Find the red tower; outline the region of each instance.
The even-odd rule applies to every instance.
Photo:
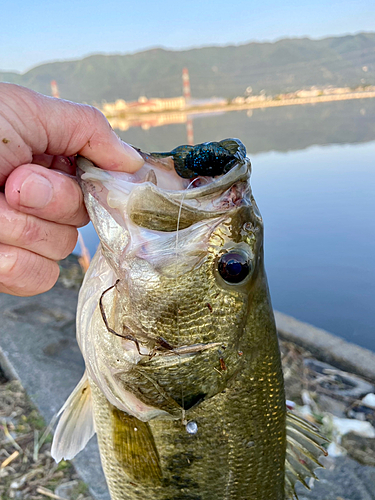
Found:
[[[187,102],[190,100],[191,96],[190,84],[189,73],[187,68],[183,68],[182,76],[183,86],[183,94]]]
[[[187,107],[190,103],[191,95],[190,84],[189,73],[187,68],[183,68],[182,76],[183,86],[183,94],[185,98],[185,103]],[[187,134],[187,143],[191,145],[195,144],[194,143],[194,140],[193,123],[192,119],[188,117],[187,120],[186,124]]]
[[[57,83],[55,80],[52,80],[51,83],[51,92],[53,97],[58,98],[60,97],[58,88]]]

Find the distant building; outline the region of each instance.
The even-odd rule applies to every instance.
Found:
[[[143,113],[158,112],[172,110],[183,110],[186,106],[186,101],[184,97],[158,98],[153,98],[149,99],[144,96],[142,96],[136,101],[127,102],[122,99],[118,99],[113,103],[107,103],[103,104],[102,109],[103,112],[108,115],[115,115],[123,113]]]
[[[262,94],[263,95],[258,95],[250,96],[246,98],[245,97],[245,102],[248,103],[263,101],[267,100],[266,99],[266,95]]]
[[[125,131],[132,127],[140,127],[145,130],[155,127],[171,124],[182,123],[187,123],[187,114],[183,111],[176,111],[174,112],[168,112],[142,116],[135,115],[127,117],[120,117],[116,116],[108,117],[110,123],[113,128]]]
[[[321,95],[321,90],[317,89],[313,89],[309,90],[300,90],[296,92],[296,96],[302,98],[316,97],[320,95]]]
[[[239,96],[235,98],[232,101],[233,104],[237,104],[240,105],[245,103],[246,101],[245,97]]]

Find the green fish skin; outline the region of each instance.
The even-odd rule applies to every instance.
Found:
[[[219,340],[225,348],[220,346],[180,360],[176,355],[169,367],[158,363],[161,358],[143,359],[138,365],[133,388],[142,387],[143,401],[149,403],[161,396],[152,384],[157,384],[179,405],[168,410],[175,413],[176,419],[156,418],[149,421],[146,429],[140,428],[138,419],[126,424],[119,419],[117,409],[107,402],[101,391],[92,382],[95,420],[104,469],[113,500],[150,498],[163,500],[270,499],[284,499],[284,471],[286,440],[286,414],[283,381],[276,331],[263,266],[263,260],[260,249],[255,257],[258,267],[256,274],[241,290],[221,289],[212,271],[215,264],[214,252],[192,275],[186,274],[179,278],[178,287],[170,277],[153,292],[147,301],[145,324],[156,321],[156,331],[174,345],[178,345],[178,337],[182,344],[215,343]],[[120,441],[121,430],[128,425],[138,430],[131,432],[133,438]],[[194,435],[187,432],[186,421],[197,425],[197,431]],[[172,308],[167,322],[159,313]],[[178,320],[173,314],[174,304],[180,308]],[[169,323],[180,323],[172,335]],[[182,398],[187,409],[184,416],[181,410]],[[167,408],[171,401],[157,403]],[[222,369],[220,359],[224,360],[226,370]],[[237,225],[228,224],[237,232]],[[243,234],[241,242],[248,237]]]
[[[81,289],[77,314],[77,336],[86,364],[86,374],[64,407],[52,448],[52,455],[57,459],[74,457],[96,430],[102,463],[112,500],[281,500],[294,497],[294,482],[313,475],[312,470],[318,463],[320,437],[309,424],[295,420],[289,425],[294,433],[291,449],[287,454],[287,415],[280,355],[273,312],[264,269],[263,248],[263,223],[250,188],[250,161],[242,155],[228,173],[216,178],[204,178],[198,188],[154,159],[134,175],[104,172],[82,158],[78,160],[80,182],[91,219],[101,239],[101,245],[90,266]]]

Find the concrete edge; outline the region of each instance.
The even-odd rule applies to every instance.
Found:
[[[21,381],[20,377],[13,366],[8,358],[6,351],[3,350],[0,345],[0,365],[2,370],[4,374],[7,378],[9,380],[16,380]]]
[[[308,350],[318,359],[328,363],[348,372],[356,374],[367,379],[372,382],[375,382],[375,353],[359,346],[353,343],[348,342],[335,335],[277,311],[274,310],[277,329],[280,338],[284,340],[292,342]]]
[[[307,323],[298,320],[281,312],[274,310],[276,325],[279,336],[282,340],[290,341],[310,351],[317,359],[331,364],[339,368],[361,376],[375,383],[375,353],[367,349],[361,347],[353,343],[348,342],[333,334]],[[0,365],[6,377],[10,380],[22,380],[9,360],[6,351],[0,348]]]

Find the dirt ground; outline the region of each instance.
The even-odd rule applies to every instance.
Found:
[[[87,486],[78,478],[73,467],[70,462],[62,461],[58,464],[51,458],[50,451],[52,436],[43,419],[32,404],[18,381],[7,381],[0,370],[0,499],[45,500],[49,498],[57,500],[63,499],[76,500],[93,500],[87,492]],[[58,491],[63,492],[64,496],[59,496]]]

